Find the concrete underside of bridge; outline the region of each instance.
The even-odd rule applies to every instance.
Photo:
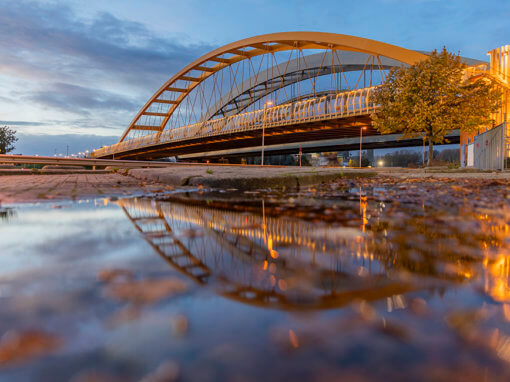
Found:
[[[310,142],[298,143],[289,143],[276,145],[266,146],[264,150],[266,156],[292,154],[298,154],[300,146],[303,153],[328,152],[333,152],[355,150],[359,150],[360,144],[360,139],[358,135],[356,138],[324,139]],[[372,135],[367,136],[363,135],[362,146],[363,150],[370,149],[395,148],[419,146],[423,145],[422,139],[402,139],[402,134]],[[214,161],[223,158],[237,158],[256,157],[260,156],[262,146],[237,149],[213,151],[205,153],[180,155],[178,159],[186,161],[207,160]],[[460,135],[459,130],[455,130],[451,134],[447,136],[444,144],[459,144],[460,140]]]
[[[363,134],[363,148],[385,148],[415,146],[422,146],[422,139],[403,139],[400,134],[381,135],[372,127],[370,117],[365,115],[327,121],[313,122],[304,124],[283,126],[265,129],[265,155],[297,154],[300,146],[303,153],[354,150],[359,148],[360,129],[364,127]],[[214,160],[222,158],[249,157],[260,156],[262,135],[262,129],[243,132],[209,136],[171,143],[167,142],[116,154],[115,159],[151,160],[161,158],[175,156],[187,161]],[[448,143],[459,143],[459,133],[456,131],[448,137]],[[102,158],[112,158],[111,154]]]

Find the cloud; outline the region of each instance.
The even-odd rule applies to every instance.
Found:
[[[100,140],[104,137],[113,136],[117,136],[117,141],[126,126],[120,126],[115,122],[118,118],[117,114],[111,112],[105,113],[99,113],[83,117],[78,116],[74,118],[62,119],[38,121],[10,120],[0,121],[0,126],[6,125],[12,127],[20,133],[29,136],[33,136],[46,135],[52,137],[59,135],[92,135],[96,137]]]
[[[5,120],[7,121],[0,121],[0,125],[6,125],[10,126],[14,125],[19,126],[43,126],[47,124],[45,123],[40,122],[22,121],[9,121]]]
[[[138,105],[134,100],[121,95],[96,89],[92,89],[80,86],[63,83],[54,83],[50,89],[43,91],[39,91],[33,92],[27,96],[27,99],[55,109],[71,112],[77,114],[83,114],[87,115],[95,111],[105,111],[109,110],[122,111],[134,111]]]
[[[3,87],[0,96],[0,113],[15,121],[15,114],[25,115],[23,119],[35,117],[41,119],[25,126],[34,126],[38,123],[48,126],[47,132],[52,133],[51,126],[66,126],[83,132],[84,125],[116,129],[119,135],[146,101],[168,78],[187,64],[213,48],[206,44],[185,45],[178,39],[160,37],[141,23],[119,19],[108,12],[99,13],[88,19],[78,17],[72,8],[62,3],[55,4],[21,0],[3,0],[0,5],[0,74],[10,82]],[[75,117],[90,118],[88,122],[81,121]]]
[[[28,134],[18,133],[17,136],[19,139],[15,145],[16,147],[13,153],[22,153],[25,155],[53,156],[55,154],[60,154],[64,155],[74,153],[82,152],[103,146],[112,144],[118,142],[119,136],[100,136],[89,134],[65,134],[55,135],[33,134]]]
[[[121,20],[108,13],[100,13],[92,20],[86,21],[78,18],[69,7],[62,5],[41,4],[33,2],[6,0],[0,8],[0,34],[5,37],[0,40],[0,49],[10,57],[6,64],[21,76],[37,71],[39,75],[44,72],[51,78],[59,78],[63,75],[70,76],[78,76],[77,80],[93,80],[90,75],[124,81],[146,87],[151,84],[160,84],[172,74],[213,47],[204,44],[184,45],[170,39],[164,39],[155,35],[142,24],[136,22]]]

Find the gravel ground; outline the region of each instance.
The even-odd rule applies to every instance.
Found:
[[[461,182],[467,179],[487,180],[492,179],[510,180],[510,172],[444,172],[438,169],[425,170],[421,169],[402,169],[398,168],[368,169],[293,167],[285,167],[269,166],[265,167],[215,166],[180,166],[175,168],[137,169],[127,170],[123,173],[90,172],[86,174],[74,172],[43,175],[5,175],[0,177],[0,203],[35,202],[49,200],[81,199],[96,196],[122,196],[162,192],[172,190],[176,187],[198,187],[249,190],[267,188],[286,189],[325,183],[341,178],[365,178],[390,177],[404,179],[447,179]]]

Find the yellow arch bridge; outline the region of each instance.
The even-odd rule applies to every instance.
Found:
[[[371,102],[371,95],[375,87],[382,82],[392,67],[411,65],[427,57],[427,53],[411,50],[369,39],[337,34],[316,32],[285,32],[252,37],[229,44],[206,54],[179,71],[156,91],[134,118],[117,143],[94,151],[91,156],[98,158],[153,159],[172,156],[185,156],[192,157],[241,155],[257,149],[263,136],[266,146],[282,152],[296,152],[295,147],[303,145],[303,151],[316,151],[317,147],[340,147],[350,150],[349,140],[359,136],[361,128],[365,128],[363,135],[368,137],[368,146],[383,147],[412,144],[412,142],[397,141],[398,136],[382,137],[372,128],[370,115],[377,111],[377,106]],[[462,58],[469,67],[479,67],[485,63],[477,60]],[[458,132],[453,140],[458,142]]]

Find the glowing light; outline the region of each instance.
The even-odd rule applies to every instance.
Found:
[[[384,161],[380,160],[379,162],[378,160],[378,166],[382,167],[383,165],[384,167]]]

